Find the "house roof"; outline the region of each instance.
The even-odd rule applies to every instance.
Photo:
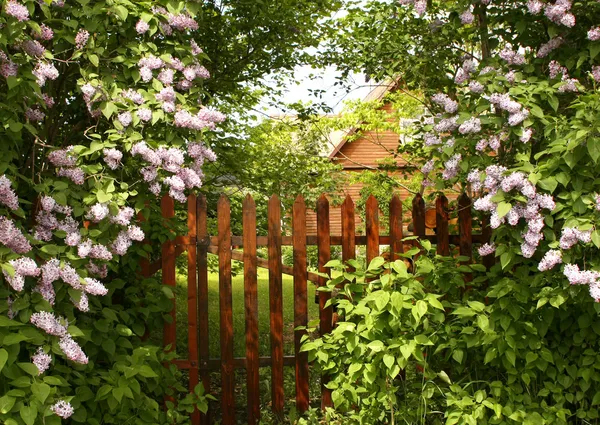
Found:
[[[351,128],[346,130],[337,130],[330,133],[329,137],[332,148],[327,157],[331,159],[338,153],[348,140],[357,130],[362,122],[359,122]],[[384,97],[398,86],[399,79],[393,80],[376,85],[363,100],[363,102],[378,101],[383,99]]]

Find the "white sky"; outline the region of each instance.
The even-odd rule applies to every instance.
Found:
[[[285,87],[284,94],[280,100],[286,103],[291,103],[301,101],[304,103],[308,102],[317,103],[324,103],[329,107],[333,109],[334,113],[339,113],[343,106],[345,100],[364,98],[374,87],[366,83],[363,75],[359,74],[351,75],[346,82],[350,87],[350,92],[339,86],[335,86],[339,73],[335,68],[331,67],[324,69],[313,69],[309,66],[303,66],[296,69],[294,79],[288,82],[287,87]],[[268,108],[266,112],[270,115],[282,114],[283,111],[272,108]],[[310,91],[315,89],[324,90],[320,98]]]

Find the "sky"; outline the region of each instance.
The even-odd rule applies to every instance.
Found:
[[[286,103],[291,103],[300,101],[304,102],[323,103],[332,109],[334,113],[338,113],[342,110],[344,101],[355,99],[362,99],[372,90],[373,86],[365,82],[364,74],[354,74],[350,76],[346,82],[350,89],[348,93],[346,89],[334,85],[340,73],[333,67],[329,67],[325,69],[313,69],[309,66],[301,66],[296,68],[294,78],[287,82],[283,95],[278,99]],[[270,115],[277,115],[282,113],[282,111],[274,108],[268,108],[266,112]],[[310,91],[315,89],[325,90],[322,94],[322,98],[319,98]]]

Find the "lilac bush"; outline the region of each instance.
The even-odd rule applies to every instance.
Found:
[[[217,160],[213,151],[203,143],[203,132],[213,130],[226,118],[208,105],[202,82],[211,76],[203,64],[208,59],[192,37],[198,26],[194,18],[201,4],[165,2],[113,2],[8,0],[0,10],[0,67],[2,140],[0,164],[0,264],[5,285],[0,290],[0,322],[2,390],[0,420],[13,424],[54,424],[70,417],[81,423],[118,423],[135,416],[137,423],[178,422],[185,420],[173,410],[164,413],[159,405],[166,394],[176,397],[183,388],[175,379],[174,370],[159,366],[169,356],[142,341],[148,316],[170,310],[169,293],[156,293],[155,281],[139,277],[138,261],[153,250],[141,245],[152,223],[141,223],[140,217],[150,218],[161,196],[168,193],[179,202],[186,202],[187,194],[203,185],[203,163]],[[164,240],[170,230],[162,228],[156,233]]]

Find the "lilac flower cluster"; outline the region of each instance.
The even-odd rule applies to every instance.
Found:
[[[462,84],[469,80],[477,68],[477,65],[475,61],[471,59],[468,59],[463,62],[462,66],[458,69],[456,74],[454,80],[456,84]]]
[[[587,270],[580,270],[578,265],[574,264],[566,264],[564,268],[563,273],[568,280],[572,285],[595,285],[600,277],[600,273],[595,271]]]
[[[425,13],[427,9],[427,0],[399,0],[401,5],[413,5],[414,9],[418,16],[423,16]]]
[[[137,23],[135,27],[137,33],[141,35],[147,32],[150,28],[149,24],[143,20],[141,18]]]
[[[458,109],[458,103],[450,98],[446,95],[442,93],[438,93],[431,98],[432,101],[440,106],[442,106],[447,113],[455,113]]]
[[[596,41],[600,40],[600,26],[596,27],[595,27],[589,30],[587,34],[588,39],[592,41]]]
[[[186,128],[197,131],[205,129],[214,129],[217,123],[222,123],[225,119],[225,115],[219,112],[210,110],[206,108],[203,108],[195,115],[185,110],[178,111],[174,116],[174,126],[182,128]]]
[[[485,256],[493,254],[496,250],[496,248],[495,244],[491,244],[485,243],[478,250],[478,252],[482,257]]]
[[[5,270],[2,271],[6,280],[13,289],[20,292],[24,289],[25,277],[34,277],[40,275],[40,270],[34,260],[26,257],[23,257],[18,259],[9,261],[9,264],[14,268],[14,273],[12,276]]]
[[[566,227],[562,229],[560,241],[560,247],[563,249],[569,249],[575,245],[579,242],[583,243],[587,243],[591,242],[591,237],[592,231],[581,231],[576,228],[570,228]]]
[[[181,202],[185,202],[187,198],[184,193],[185,188],[190,189],[196,187],[200,187],[202,183],[201,179],[203,175],[201,168],[206,159],[211,160],[215,159],[214,153],[207,148],[200,144],[194,143],[190,143],[188,147],[188,154],[195,161],[191,168],[184,167],[185,155],[183,151],[174,147],[166,149],[162,147],[156,150],[149,147],[146,143],[142,141],[134,145],[131,151],[132,156],[139,156],[150,165],[141,169],[141,173],[146,182],[151,184],[150,190],[157,195],[161,192],[161,183],[157,181],[159,168],[165,171],[173,174],[163,178],[162,182],[169,187],[169,194],[175,199]]]
[[[50,197],[44,196],[40,203],[41,208],[36,215],[36,223],[34,235],[35,240],[50,241],[53,235],[52,232],[56,230],[63,230],[67,235],[65,241],[69,246],[76,246],[80,239],[79,226],[72,216],[72,209],[58,204]],[[64,216],[61,220],[56,215],[60,214]]]
[[[52,360],[51,356],[45,353],[42,347],[38,347],[36,353],[32,357],[32,362],[38,369],[38,375],[40,375],[48,369],[50,365]]]
[[[120,166],[123,155],[118,149],[112,148],[105,148],[103,151],[104,156],[104,160],[107,165],[110,169],[115,170]]]
[[[564,40],[560,37],[554,37],[546,43],[540,46],[536,55],[538,58],[542,58],[546,57],[549,53],[557,48],[562,44]]]
[[[66,419],[70,417],[74,412],[72,405],[68,402],[61,400],[60,400],[51,407],[51,410],[58,416],[64,419]]]
[[[35,38],[47,41],[51,40],[54,36],[53,30],[45,24],[41,24],[40,26],[40,30],[38,31],[33,31],[33,35]]]
[[[538,194],[534,185],[528,181],[526,175],[520,172],[516,172],[506,175],[506,168],[501,166],[488,166],[485,172],[486,176],[482,186],[489,191],[486,195],[476,200],[473,207],[477,210],[491,212],[490,225],[494,229],[506,222],[512,226],[517,226],[521,218],[525,218],[526,228],[522,235],[524,240],[521,246],[521,250],[524,257],[529,258],[533,256],[540,242],[544,237],[542,233],[544,226],[544,220],[540,210],[545,209],[552,211],[555,207],[555,203],[550,195]],[[505,216],[501,217],[498,212],[498,204],[491,200],[500,188],[505,194],[516,190],[527,199],[526,203],[516,202]]]
[[[510,65],[525,65],[526,61],[525,57],[517,52],[513,51],[510,47],[506,46],[498,55]]]
[[[37,312],[32,314],[30,318],[30,322],[37,327],[43,330],[48,334],[54,336],[63,337],[67,335],[67,328],[68,324],[65,319],[60,317],[58,319],[54,314],[54,313],[42,311],[43,312]]]
[[[21,4],[14,0],[8,0],[5,5],[5,10],[6,14],[13,17],[19,21],[22,22],[29,20],[29,13],[27,7]]]
[[[36,40],[25,40],[21,46],[26,53],[30,56],[37,58],[43,57],[46,50],[44,46],[40,42]]]
[[[556,0],[555,4],[547,3],[545,6],[544,12],[546,16],[553,22],[557,24],[561,24],[570,28],[574,26],[576,22],[575,16],[569,12],[572,6],[572,5],[570,0]]]
[[[32,248],[29,242],[22,232],[15,225],[13,221],[0,215],[0,243],[6,246],[16,253],[23,254],[29,252]]]
[[[473,117],[461,124],[458,130],[461,134],[472,134],[477,133],[481,131],[481,122],[479,118]]]
[[[468,9],[466,10],[460,14],[460,19],[462,24],[465,25],[471,24],[475,21],[475,17],[470,9]]]
[[[73,154],[73,146],[68,146],[67,148],[56,150],[52,152],[48,155],[48,159],[52,165],[58,168],[57,175],[68,178],[76,184],[80,185],[84,183],[85,179],[85,175],[82,169],[76,166],[76,159]]]
[[[525,108],[519,103],[511,99],[508,94],[503,94],[495,93],[489,96],[489,100],[496,108],[509,112],[509,117],[508,122],[510,126],[515,126],[523,122],[529,115],[529,110]]]
[[[87,44],[89,37],[89,33],[88,31],[84,29],[80,29],[76,35],[75,40],[75,44],[77,49],[82,49]]]
[[[447,180],[454,178],[458,174],[461,158],[461,154],[454,154],[449,160],[444,163],[444,169],[442,173],[442,179]]]
[[[48,62],[39,61],[34,68],[32,72],[36,79],[37,84],[41,87],[43,87],[47,80],[54,80],[59,77],[59,72],[53,64]]]
[[[12,188],[12,182],[3,174],[0,178],[0,203],[6,206],[13,211],[19,209],[19,202],[18,197]]]
[[[593,79],[597,82],[600,82],[600,66],[593,66],[592,69],[592,75]]]
[[[558,264],[562,264],[562,252],[559,250],[549,250],[544,256],[538,265],[538,271],[546,271],[551,269]]]

